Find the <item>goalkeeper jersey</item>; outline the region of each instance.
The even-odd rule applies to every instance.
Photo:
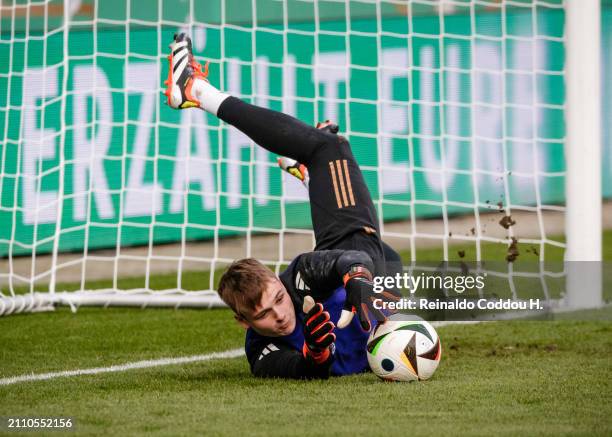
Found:
[[[281,273],[280,278],[290,295],[296,312],[296,326],[292,334],[280,337],[269,337],[258,334],[251,327],[247,330],[245,342],[245,349],[252,373],[256,376],[300,378],[318,378],[325,377],[330,374],[339,376],[363,372],[368,369],[366,350],[366,345],[369,333],[362,330],[357,317],[354,317],[349,326],[343,329],[336,329],[335,353],[329,369],[329,364],[322,367],[314,364],[303,358],[302,351],[304,340],[302,325],[304,314],[302,310],[303,294],[313,294],[315,299],[322,302],[325,310],[329,312],[331,321],[336,324],[341,315],[346,295],[345,289],[341,286],[337,286],[326,292],[327,298],[323,294],[300,291],[298,287],[307,287],[301,280],[298,257],[291,264],[285,272]],[[322,260],[321,265],[324,270],[329,264]],[[330,284],[336,283],[330,275]],[[328,273],[321,271],[323,277]]]
[[[368,370],[366,351],[366,345],[369,333],[362,330],[357,317],[354,317],[349,326],[344,329],[336,329],[335,354],[331,367],[331,374],[337,376],[358,373]],[[257,361],[268,357],[267,361],[274,359],[283,360],[283,351],[289,349],[301,354],[304,339],[302,324],[304,314],[301,309],[294,304],[296,315],[296,327],[292,334],[281,337],[267,337],[259,334],[249,327],[247,331],[245,345],[246,351],[252,370]],[[340,287],[323,303],[325,310],[330,313],[330,319],[336,324],[340,316],[346,294],[344,288]],[[295,377],[307,376],[306,374],[285,375]],[[267,373],[266,369],[262,369],[263,373]]]

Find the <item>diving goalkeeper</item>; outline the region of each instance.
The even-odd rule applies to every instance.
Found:
[[[375,298],[383,301],[398,300],[395,292],[373,293],[373,276],[393,273],[401,270],[399,255],[380,240],[376,211],[364,180],[347,140],[337,134],[337,127],[328,122],[313,127],[285,114],[252,105],[220,91],[207,81],[208,66],[204,69],[194,60],[190,38],[180,33],[170,45],[169,68],[166,93],[168,104],[175,109],[201,108],[240,130],[265,149],[282,156],[281,166],[305,183],[307,176],[313,228],[316,241],[315,251],[298,255],[279,276],[253,258],[235,261],[222,276],[218,289],[220,297],[234,311],[236,320],[247,329],[245,347],[252,374],[263,377],[308,378],[326,378],[330,375],[346,375],[367,370],[366,343],[374,319],[381,321],[386,317],[372,305]]]

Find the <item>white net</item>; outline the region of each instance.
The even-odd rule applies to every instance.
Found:
[[[192,34],[196,58],[210,61],[211,83],[247,101],[291,114],[310,124],[323,119],[336,120],[352,145],[381,216],[382,237],[411,262],[462,259],[500,262],[497,274],[507,282],[513,297],[520,298],[513,283],[517,256],[537,264],[538,296],[548,295],[546,260],[562,260],[564,183],[564,14],[562,1],[390,1],[222,0],[202,2],[150,1],[2,1],[0,31],[0,281],[5,308],[28,307],[38,292],[51,292],[45,298],[83,303],[151,305],[218,304],[214,291],[221,269],[236,258],[255,256],[278,270],[297,254],[313,247],[306,190],[276,168],[275,156],[258,147],[239,131],[198,110],[175,111],[165,106],[161,86],[165,77],[167,46],[176,30]],[[26,296],[17,305],[14,296]]]

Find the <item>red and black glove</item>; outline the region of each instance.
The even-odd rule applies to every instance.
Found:
[[[322,303],[315,303],[311,296],[306,296],[304,300],[304,305],[303,307],[305,314],[303,321],[303,330],[305,342],[302,350],[305,358],[320,364],[326,363],[332,358],[335,350],[334,344],[336,337],[333,331],[335,327],[334,323],[330,320],[330,316],[328,312],[324,311]]]
[[[380,310],[374,307],[374,301],[379,299],[381,303],[398,301],[400,297],[395,295],[391,292],[385,291],[378,293],[374,292],[374,285],[372,281],[372,275],[368,269],[362,266],[352,266],[350,270],[343,276],[344,287],[346,291],[346,298],[343,310],[337,325],[340,330],[349,325],[356,311],[358,315],[360,323],[363,330],[370,331],[371,325],[369,314],[371,314],[379,321],[385,321],[386,317]]]

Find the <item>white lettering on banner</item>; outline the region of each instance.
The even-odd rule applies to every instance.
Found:
[[[475,91],[475,100],[472,104],[475,129],[475,154],[476,170],[484,170],[502,173],[504,169],[503,163],[502,132],[503,109],[502,104],[502,69],[501,54],[497,44],[482,43],[475,46]],[[503,181],[500,177],[492,175],[486,178],[486,185],[495,191],[503,193]],[[479,185],[483,187],[483,178],[481,173],[478,178]]]
[[[451,68],[446,70],[445,90],[444,101],[445,121],[445,127],[442,133],[442,140],[444,141],[445,163],[445,190],[451,185],[455,177],[456,173],[448,170],[458,169],[460,156],[459,140],[457,138],[461,136],[460,115],[459,105],[460,101],[460,93],[461,87],[459,73],[455,69],[460,68],[460,48],[456,45],[450,45],[446,51],[445,66]],[[428,172],[427,177],[432,175]]]
[[[238,208],[241,204],[241,198],[240,198],[242,183],[242,167],[248,168],[251,165],[247,162],[240,164],[242,149],[252,150],[252,140],[242,132],[235,128],[228,129],[228,167],[227,175],[228,207],[233,208]],[[235,60],[229,60],[227,68],[228,85],[227,92],[232,95],[241,95],[241,68],[240,63]],[[269,167],[264,164],[255,164],[254,187],[255,191],[258,195],[263,196],[269,195],[269,177],[268,175]],[[259,146],[255,146],[255,157],[260,163],[267,162],[268,156],[268,152]]]
[[[327,119],[340,123],[338,119],[338,108],[339,84],[348,80],[348,52],[331,52],[329,53],[317,53],[313,58],[313,64],[316,70],[316,80],[315,85],[318,89],[320,83],[324,85],[324,114],[320,114],[321,121]]]
[[[255,203],[260,206],[268,204],[269,200],[269,190],[270,180],[269,176],[270,166],[267,165],[270,153],[262,147],[256,145],[255,150],[255,195],[256,193]],[[268,64],[269,60],[267,57],[258,57],[254,65],[256,75],[255,88],[255,104],[264,107],[269,107],[269,101],[267,96],[269,96],[269,68]]]
[[[296,64],[296,59],[294,55],[288,54],[285,58],[282,68],[282,96],[283,112],[287,114],[295,117],[297,113],[296,108],[296,82],[297,76],[295,62]]]
[[[406,48],[384,50],[382,54],[382,63],[380,67],[381,92],[382,96],[381,107],[381,155],[379,159],[381,169],[386,177],[382,178],[382,190],[383,194],[402,193],[410,190],[408,162],[399,162],[393,159],[393,134],[407,134],[408,128],[408,101],[400,105],[394,101],[393,90],[394,80],[398,78],[408,80],[408,53]]]
[[[88,172],[91,179],[91,187],[98,213],[101,218],[109,219],[115,216],[103,164],[104,157],[108,154],[111,138],[113,109],[109,82],[102,69],[96,66],[84,65],[77,65],[73,71],[74,83],[73,113],[74,137],[73,149],[74,157],[73,182],[74,204],[73,217],[77,220],[87,220],[87,210]],[[88,104],[88,98],[95,96],[92,108],[93,114],[92,118],[93,122],[91,127],[87,126]],[[88,139],[88,131],[93,132],[96,126],[94,137]],[[91,209],[95,205],[92,201]]]
[[[295,117],[297,113],[296,104],[296,85],[297,77],[295,64],[296,60],[295,56],[288,54],[283,65],[283,79],[282,83],[283,95],[282,99],[283,105],[283,112]],[[308,192],[300,180],[283,171],[282,174],[283,196],[288,203],[300,202],[309,200]]]
[[[514,69],[522,71],[512,74],[512,103],[525,106],[511,108],[514,115],[509,131],[511,136],[517,139],[512,142],[512,169],[518,172],[536,175],[537,171],[533,153],[534,146],[540,168],[546,168],[545,160],[546,156],[537,145],[535,140],[537,128],[540,118],[540,109],[536,104],[537,96],[534,87],[534,77],[537,66],[533,65],[534,53],[537,47],[532,41],[516,41],[513,55]],[[513,183],[524,190],[535,185],[533,179],[525,177],[515,177]],[[537,51],[537,56],[548,56],[538,50],[546,50],[543,44]]]
[[[435,116],[437,104],[438,103],[435,99],[435,79],[433,71],[434,67],[434,48],[431,46],[425,46],[420,50],[419,57],[420,76],[419,85],[419,132],[421,137],[419,142],[421,146],[420,149],[423,167],[436,171],[430,172],[426,172],[426,181],[440,192],[443,189],[439,170],[441,167],[439,159],[437,158],[436,143],[432,138],[436,135],[435,122]]]
[[[145,169],[150,141],[154,113],[156,105],[155,100],[159,98],[157,93],[158,83],[158,69],[156,63],[148,63],[140,62],[127,65],[125,75],[126,93],[137,93],[142,95],[139,105],[139,117],[129,168],[128,182],[124,204],[124,216],[128,217],[135,216],[150,216],[162,212],[161,192],[157,183],[144,183]]]
[[[209,134],[207,129],[205,112],[197,110],[186,110],[181,112],[181,127],[178,138],[176,162],[173,175],[173,183],[170,201],[170,213],[181,213],[185,208],[184,204],[185,194],[189,189],[190,183],[195,182],[199,183],[202,193],[202,200],[203,208],[207,210],[213,210],[215,206],[216,187],[210,151],[210,145]],[[192,134],[195,130],[196,151],[192,155]]]
[[[603,168],[604,180],[609,182],[605,182],[605,186],[609,186],[608,190],[604,190],[605,195],[608,196],[612,180],[612,110],[609,105],[612,100],[612,86],[608,83],[603,87],[604,93],[602,96],[603,101],[606,102],[606,108],[602,116],[602,122],[604,135],[602,144],[603,150],[602,160],[605,159],[605,154],[608,153],[607,165],[603,162]],[[609,78],[612,73],[612,32],[606,32],[607,41],[603,40],[601,44],[601,78]]]
[[[509,169],[528,176],[510,177],[511,187],[530,201],[535,177],[548,167],[549,152],[537,144],[537,131],[545,111],[538,103],[536,70],[547,67],[536,63],[549,57],[545,43],[519,40],[512,45],[505,63],[500,43],[485,41],[474,45],[472,73],[460,73],[462,61],[460,45],[446,44],[442,81],[434,74],[436,48],[432,44],[422,47],[415,63],[420,69],[420,98],[416,132],[420,133],[422,166],[432,170],[424,173],[427,188],[440,192],[452,185],[460,159],[461,140],[474,141],[474,159],[480,187],[499,194],[503,193],[503,179],[496,175],[483,175],[482,171],[500,173]],[[216,208],[215,194],[223,188],[217,184],[205,114],[196,110],[183,111],[177,143],[177,156],[168,211],[163,211],[161,184],[146,171],[147,163],[157,159],[152,150],[158,83],[157,62],[138,62],[127,65],[124,81],[127,92],[138,109],[138,120],[130,121],[130,129],[135,129],[133,143],[127,145],[124,208],[124,216],[145,217],[166,212],[179,213],[184,210],[185,192],[191,184],[199,184],[203,193],[201,201],[205,210]],[[113,219],[115,213],[104,164],[111,148],[114,109],[109,81],[103,69],[93,65],[74,65],[72,120],[64,121],[74,132],[73,143],[66,145],[67,157],[74,156],[72,188],[73,210],[66,213],[77,221],[86,221],[94,207],[98,218]],[[23,89],[22,203],[24,224],[55,223],[57,216],[58,194],[56,188],[45,179],[41,189],[40,169],[46,161],[57,159],[58,126],[44,123],[42,102],[59,94],[58,68],[26,69],[23,79],[31,85]],[[394,157],[394,136],[410,134],[410,103],[393,93],[399,82],[409,80],[411,66],[407,48],[382,49],[380,59],[380,92],[378,104],[381,112],[379,167],[385,174],[380,183],[384,194],[408,192],[411,187],[408,161]],[[251,173],[256,205],[269,205],[271,155],[235,128],[228,128],[226,187],[229,208],[240,208],[243,177]],[[317,53],[313,58],[316,85],[321,90],[324,108],[321,118],[337,119],[339,90],[349,78],[350,69],[347,52]],[[287,55],[283,66],[282,97],[283,111],[291,115],[297,114],[297,72],[295,55]],[[259,57],[254,63],[254,104],[269,107],[270,69],[267,57]],[[283,172],[284,194],[288,202],[307,201],[308,195],[301,182]],[[228,63],[228,93],[241,95],[241,62],[233,60]],[[443,126],[439,133],[436,125],[438,108],[444,108]],[[462,88],[471,85],[472,98],[461,99]],[[438,135],[444,143],[444,161],[437,147]],[[240,162],[246,148],[252,161]],[[504,163],[503,143],[506,139],[508,163]],[[443,86],[440,100],[436,94],[438,84]],[[94,117],[90,113],[92,96],[95,102]],[[473,123],[474,131],[461,123]],[[469,119],[461,115],[472,113]]]
[[[250,149],[251,140],[244,134],[236,128],[230,127],[228,130],[228,160],[226,178],[227,176],[227,190],[229,194],[227,202],[229,208],[239,208],[241,204],[241,198],[240,198],[242,182],[242,165],[240,165],[242,149]],[[241,95],[241,90],[240,65],[234,58],[228,61],[227,69],[228,85],[227,93],[234,95]]]
[[[456,137],[460,135],[459,117],[460,113],[458,108],[460,87],[458,73],[451,69],[446,71],[444,100],[440,102],[435,98],[436,78],[433,72],[436,68],[434,64],[434,49],[430,46],[421,48],[419,65],[423,68],[420,77],[420,98],[421,102],[420,117],[421,128],[420,133],[425,136],[420,140],[423,164],[425,168],[435,170],[425,172],[425,179],[429,187],[438,192],[443,192],[450,186],[455,176],[454,172],[447,170],[457,168],[459,160],[459,144]],[[444,64],[448,67],[459,68],[459,48],[455,45],[450,45],[447,50]],[[435,112],[444,110],[444,124],[441,129],[439,137],[436,135],[435,122]],[[439,102],[444,104],[439,109],[435,109]],[[442,161],[441,153],[444,153],[444,161]],[[440,138],[434,142],[434,137]],[[440,153],[436,153],[439,147]]]
[[[42,99],[56,96],[58,92],[58,68],[48,68],[46,69],[26,69],[23,79],[24,86],[22,99],[23,111],[23,189],[22,193],[24,213],[23,219],[25,224],[55,223],[57,219],[57,205],[58,195],[57,191],[48,190],[42,191],[41,186],[41,178],[38,174],[39,161],[48,160],[56,157],[56,150],[55,129],[49,128],[38,129],[40,113],[40,126],[45,126],[44,113],[42,108],[37,107]]]

